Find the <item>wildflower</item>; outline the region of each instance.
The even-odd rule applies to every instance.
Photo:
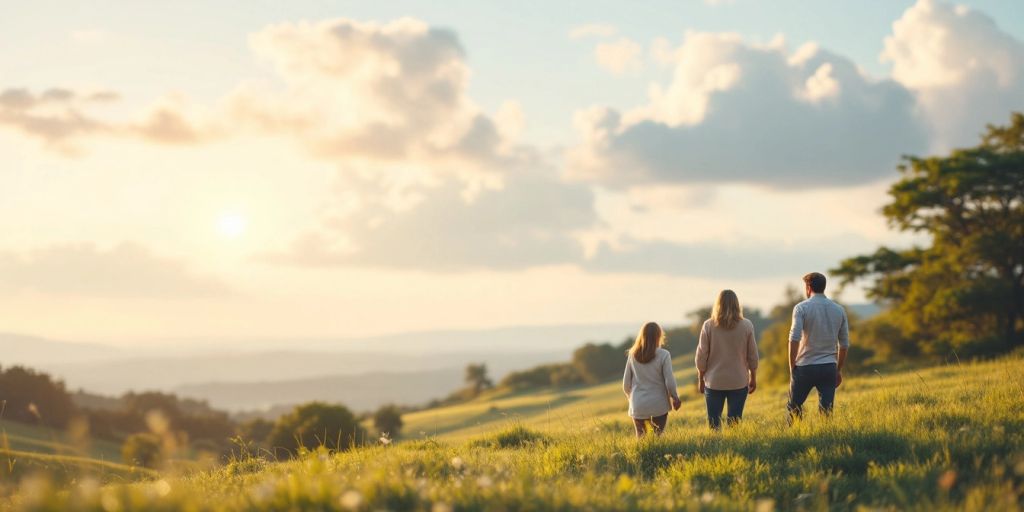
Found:
[[[714,495],[710,492],[705,492],[701,495],[701,499],[700,497],[702,503],[709,503],[714,499]]]
[[[352,490],[348,490],[340,497],[340,503],[342,507],[351,510],[356,510],[363,504],[363,497],[358,491]]]
[[[488,488],[494,484],[491,478],[485,475],[481,475],[477,480],[477,485],[482,488]]]
[[[379,439],[380,444],[386,446],[391,444],[392,442],[392,438],[391,440],[388,433],[383,433]]]
[[[451,462],[452,466],[456,469],[462,469],[464,466],[464,462],[462,458],[457,456],[453,458],[452,457]]]

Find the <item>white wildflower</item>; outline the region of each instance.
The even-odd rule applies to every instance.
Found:
[[[166,480],[162,479],[157,481],[153,485],[153,489],[156,494],[161,497],[167,496],[171,490],[171,486]]]
[[[363,497],[358,491],[352,490],[348,490],[340,497],[340,503],[342,507],[351,510],[356,510],[363,504]]]

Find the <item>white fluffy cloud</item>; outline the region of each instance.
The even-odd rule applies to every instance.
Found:
[[[892,25],[892,35],[886,38],[881,60],[892,64],[892,78],[914,92],[929,121],[932,134],[932,151],[946,151],[953,147],[975,144],[986,123],[1005,123],[1011,110],[1024,110],[1024,44],[1001,30],[993,19],[981,12],[932,0],[920,0]]]
[[[456,35],[408,19],[382,24],[335,20],[318,23],[282,24],[265,29],[251,38],[257,52],[273,61],[287,84],[284,91],[239,90],[230,100],[235,118],[268,133],[279,131],[297,137],[320,157],[337,160],[341,164],[336,191],[321,225],[312,226],[287,249],[266,259],[298,265],[358,265],[448,270],[487,267],[516,268],[577,260],[582,251],[572,231],[591,227],[597,221],[588,187],[560,182],[556,171],[537,149],[515,144],[514,138],[526,121],[517,102],[506,102],[493,117],[480,111],[466,94],[469,71]]]
[[[568,175],[576,179],[615,185],[663,182],[691,183],[714,182],[743,182],[782,186],[817,186],[868,182],[892,173],[900,155],[922,151],[926,144],[926,133],[915,113],[914,98],[904,87],[890,80],[874,80],[863,75],[851,60],[807,44],[791,54],[779,41],[766,46],[747,44],[736,34],[689,33],[680,48],[673,78],[667,86],[652,86],[647,104],[625,112],[599,106],[577,112],[574,123],[583,141],[568,154]]]

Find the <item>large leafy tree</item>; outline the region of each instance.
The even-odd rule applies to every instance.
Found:
[[[940,354],[955,350],[978,353],[1021,345],[1024,316],[1024,114],[1014,113],[1008,126],[988,126],[979,146],[954,151],[948,155],[924,158],[906,157],[900,167],[901,177],[889,190],[891,201],[882,210],[892,227],[918,235],[927,242],[904,251],[882,247],[874,253],[846,259],[833,271],[845,285],[859,279],[869,279],[868,296],[890,306],[883,318],[907,342],[922,352]]]

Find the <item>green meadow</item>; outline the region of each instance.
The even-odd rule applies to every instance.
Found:
[[[469,403],[406,415],[405,438],[341,452],[313,451],[289,461],[269,461],[254,453],[244,453],[217,469],[111,474],[87,472],[76,478],[40,471],[20,473],[3,504],[15,510],[430,510],[1020,510],[1024,498],[1024,357],[1017,355],[990,361],[888,371],[865,370],[849,377],[840,389],[835,415],[827,421],[813,413],[789,428],[784,415],[785,387],[762,388],[749,398],[744,423],[715,434],[705,427],[702,398],[690,391],[680,411],[671,415],[665,436],[635,440],[625,414],[625,400],[617,383],[566,391],[483,396]],[[683,392],[688,391],[694,373],[688,369],[676,372]],[[680,357],[676,368],[689,366]]]

